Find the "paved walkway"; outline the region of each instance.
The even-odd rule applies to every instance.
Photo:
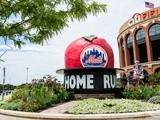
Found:
[[[48,109],[41,111],[40,113],[55,114],[62,114],[68,110],[69,108],[70,107],[75,104],[79,102],[80,101],[68,101],[70,102],[63,103],[54,107],[52,107]],[[11,117],[3,115],[0,115],[0,120],[33,120],[31,119],[25,118],[21,118]]]
[[[80,101],[69,101],[71,102],[67,102],[56,106],[42,111],[40,113],[54,114],[62,114],[66,112],[71,106],[79,102]]]

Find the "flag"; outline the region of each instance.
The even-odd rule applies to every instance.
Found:
[[[147,7],[151,9],[152,8],[154,8],[154,4],[150,2],[146,2],[145,0],[145,7]]]

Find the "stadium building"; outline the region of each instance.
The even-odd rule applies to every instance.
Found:
[[[135,61],[139,61],[139,65],[140,64],[143,66],[144,72],[145,75],[154,73],[155,72],[160,71],[160,7],[158,7],[144,12],[142,13],[135,13],[132,18],[131,18],[127,21],[120,27],[119,34],[117,38],[119,53],[120,64],[120,68],[124,69],[125,71],[125,73],[130,73],[135,62]]]

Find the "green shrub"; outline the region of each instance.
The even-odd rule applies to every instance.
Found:
[[[126,98],[131,99],[135,99],[142,100],[140,99],[147,100],[153,96],[155,94],[156,90],[159,90],[157,89],[153,89],[148,86],[137,86],[133,89],[129,88],[124,89],[123,94],[125,97]]]
[[[18,105],[17,109],[21,111],[29,111],[31,112],[36,111],[47,108],[48,107],[58,103],[62,102],[66,100],[68,96],[68,93],[60,83],[56,80],[52,80],[50,76],[49,79],[42,84],[41,82],[39,83],[36,82],[32,84],[28,84],[20,86],[16,89],[14,91],[11,97],[11,98],[6,102],[11,103],[9,102],[18,103],[17,106]],[[8,107],[6,107],[6,109],[11,109]]]
[[[47,87],[43,87],[39,89],[37,88],[33,88],[31,92],[31,98],[29,98],[33,100],[37,103],[38,103],[41,109],[44,108],[45,108],[50,105],[52,104],[56,104],[55,103],[57,99],[56,95],[51,91],[48,90]]]
[[[34,112],[40,109],[40,108],[39,104],[32,100],[28,100],[26,101],[21,101],[18,107],[18,110],[21,111],[30,112]]]
[[[148,102],[156,104],[160,104],[160,96],[155,96],[151,97],[148,101]]]
[[[124,97],[128,99],[132,99],[133,90],[129,88],[125,88],[123,92]]]
[[[30,96],[27,97],[27,99],[21,99],[20,103],[19,108],[18,110],[25,111],[29,111],[31,112],[43,109],[56,103],[57,101],[57,96],[55,94],[54,95],[52,91],[48,91],[48,88],[46,87],[42,87],[40,88],[36,87],[32,87],[31,91],[30,92]]]
[[[146,85],[147,86],[141,86],[143,94],[142,92],[142,96],[143,95],[141,99],[146,100],[150,99],[150,97],[154,96],[154,95],[156,91],[155,89],[151,88],[150,87]]]
[[[12,95],[11,100],[10,98],[8,102],[15,102],[19,103],[18,110],[23,111],[31,111],[29,112],[37,111],[43,109],[44,109],[57,103],[58,103],[62,102],[66,100],[68,95],[67,91],[65,90],[63,86],[59,86],[56,91],[56,93],[54,93],[53,89],[51,89],[47,86],[38,86],[33,85],[29,87],[29,85],[26,85],[16,89]]]
[[[26,83],[26,85],[23,86],[25,87],[18,88],[13,91],[11,98],[13,100],[23,99],[27,99],[29,95],[28,89],[29,91],[29,87]]]
[[[148,76],[149,82],[157,85],[158,84],[160,84],[160,72],[156,72],[152,74],[151,74]]]
[[[57,95],[57,99],[58,101],[56,102],[61,102],[65,101],[68,97],[68,93],[62,85],[59,90]]]
[[[154,96],[160,96],[160,91],[156,91],[154,94]]]
[[[2,103],[0,106],[1,109],[12,110],[18,110],[18,108],[19,104],[17,103]]]

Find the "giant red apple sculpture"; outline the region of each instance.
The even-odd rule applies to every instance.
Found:
[[[76,40],[69,44],[67,48],[66,47],[65,56],[65,68],[79,68],[96,67],[109,68],[113,68],[114,66],[114,58],[113,51],[109,44],[107,43],[105,39],[96,37],[97,36],[90,35],[92,36],[84,37],[80,38]]]

